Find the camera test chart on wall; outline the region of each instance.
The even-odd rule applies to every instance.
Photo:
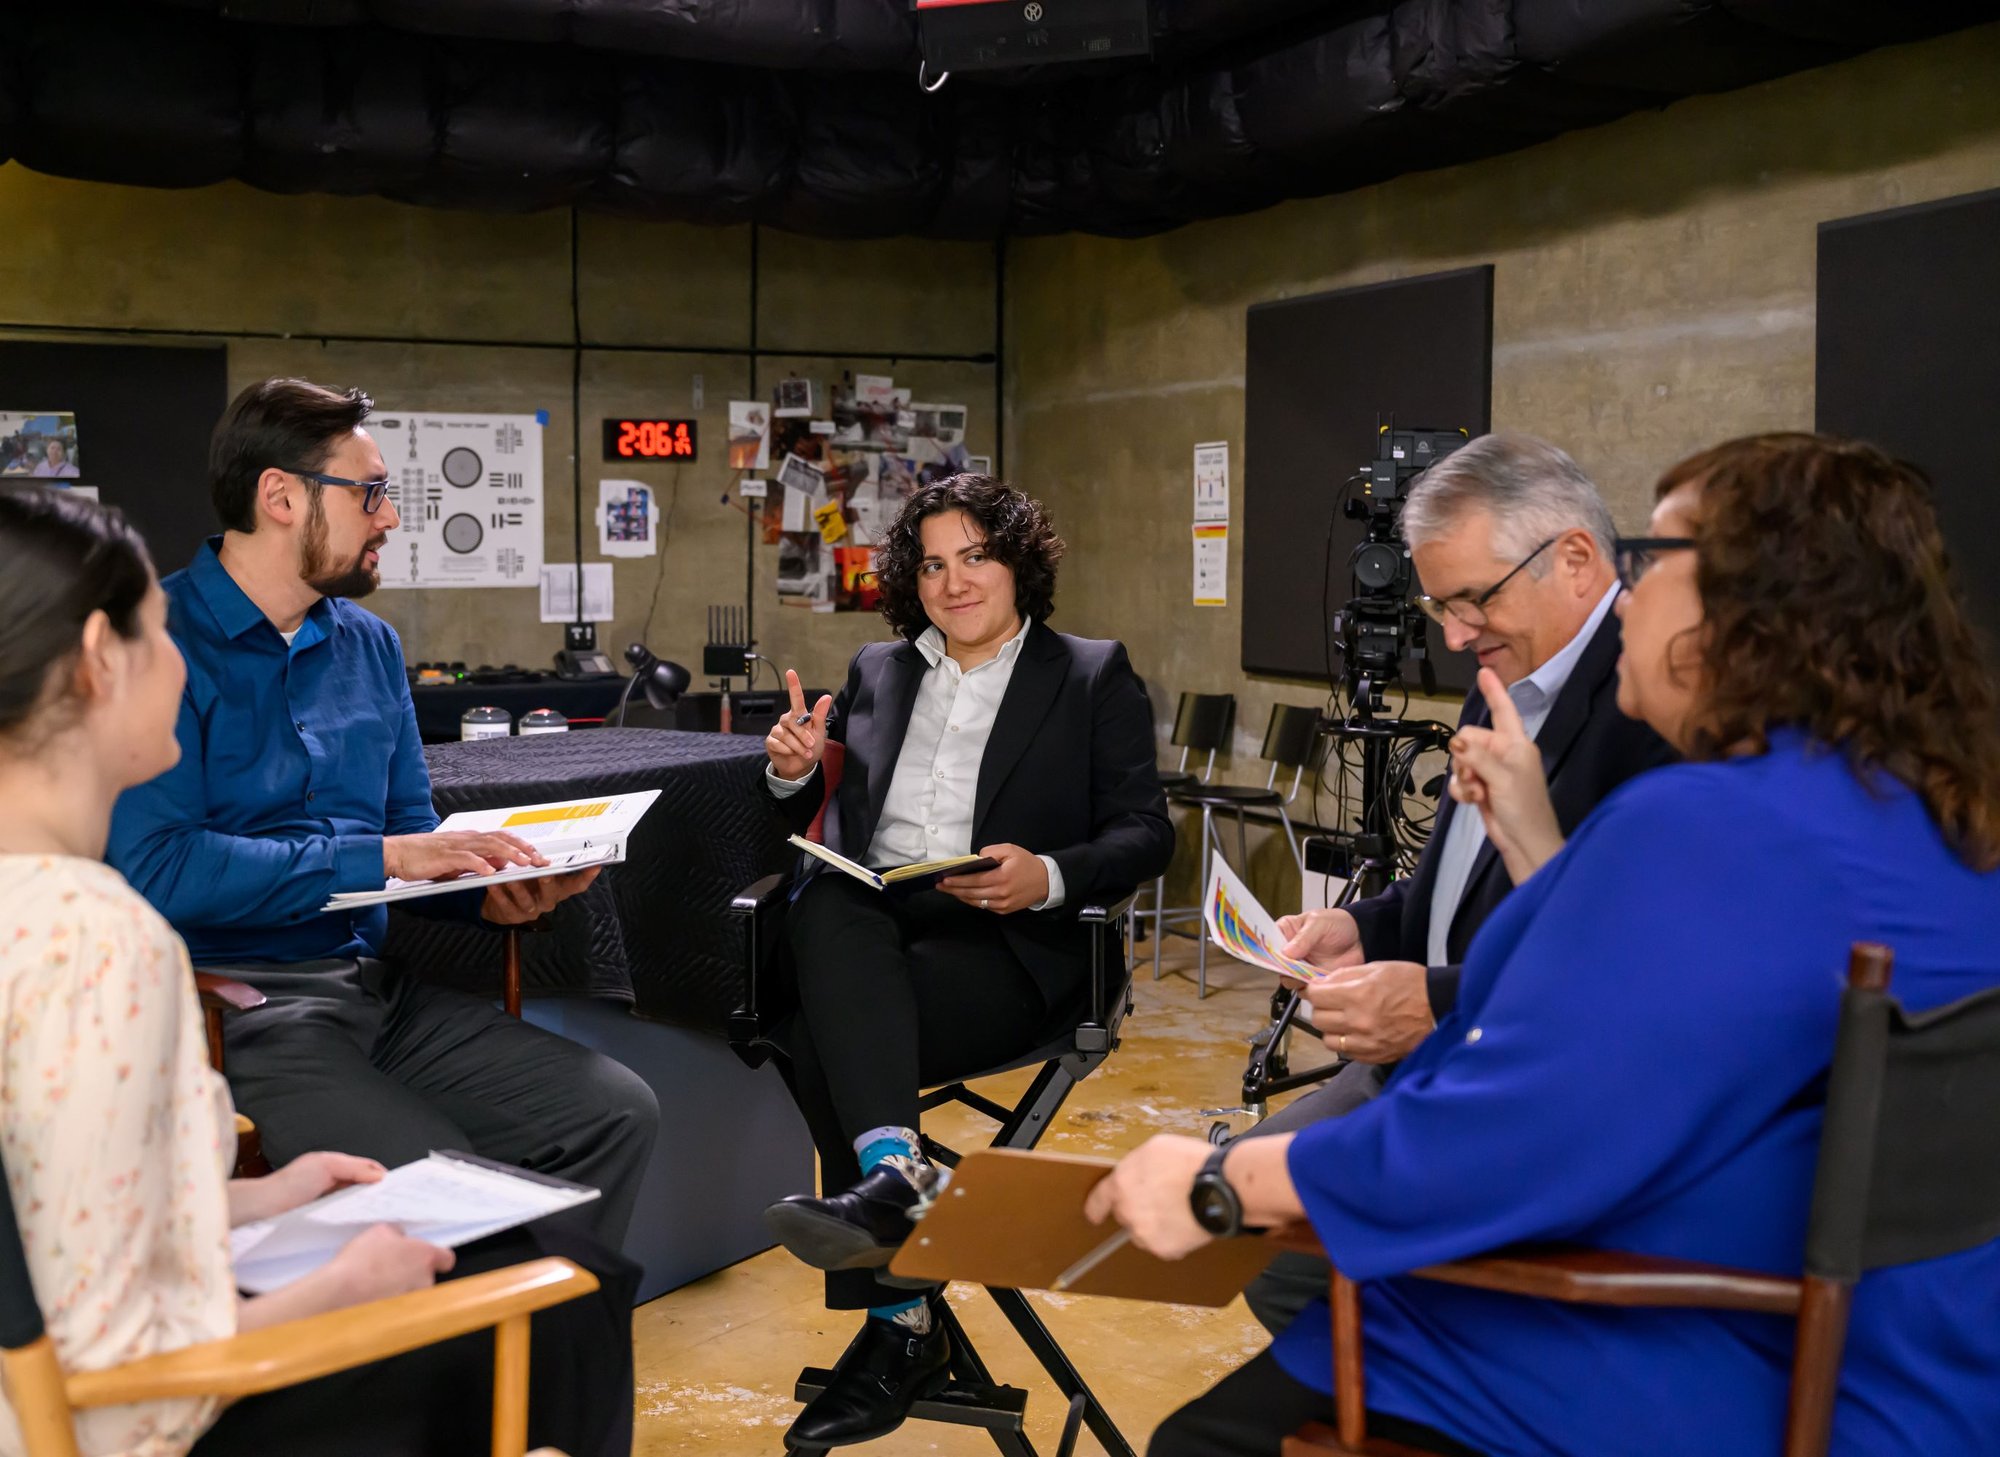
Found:
[[[390,494],[402,521],[381,556],[383,588],[534,587],[540,580],[544,554],[543,415],[498,415],[382,409],[365,422],[385,458]]]

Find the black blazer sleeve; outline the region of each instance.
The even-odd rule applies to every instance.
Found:
[[[1080,843],[1054,848],[1029,844],[1028,849],[1051,856],[1063,875],[1066,907],[1071,908],[1121,896],[1163,873],[1172,857],[1176,839],[1158,777],[1151,708],[1122,644],[1113,644],[1091,685],[1090,837]]]

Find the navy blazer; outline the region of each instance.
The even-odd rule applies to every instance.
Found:
[[[1612,790],[1645,770],[1677,761],[1677,755],[1649,726],[1625,716],[1616,708],[1617,666],[1622,634],[1616,614],[1608,612],[1582,653],[1537,736],[1553,806],[1563,834],[1567,837]],[[1351,905],[1367,959],[1427,962],[1431,911],[1439,857],[1449,824],[1462,807],[1447,795],[1442,799],[1433,832],[1411,876],[1393,883],[1381,894]],[[1434,1016],[1441,1020],[1457,1000],[1460,965],[1475,934],[1515,887],[1490,840],[1481,844],[1447,936],[1448,964],[1429,968],[1429,995]],[[1458,726],[1486,726],[1490,716],[1476,686],[1468,693]]]
[[[1015,954],[1051,999],[1075,984],[1075,974],[1088,958],[1088,932],[1074,919],[1077,907],[1116,899],[1165,871],[1176,841],[1157,773],[1151,709],[1121,643],[1062,635],[1037,622],[1030,626],[985,749],[975,793],[971,847],[1008,842],[1051,857],[1062,871],[1064,906],[1045,912],[1024,911],[997,918]],[[826,845],[853,859],[864,857],[875,833],[927,662],[913,641],[868,643],[856,654],[827,721],[828,738],[845,746],[845,765],[822,829]],[[817,769],[802,790],[775,802],[795,832],[803,832],[824,799],[823,771]]]

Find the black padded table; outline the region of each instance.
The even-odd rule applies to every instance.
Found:
[[[653,789],[662,793],[632,834],[625,863],[607,868],[593,886],[556,909],[552,930],[523,937],[523,989],[528,996],[598,997],[625,1003],[642,1017],[719,1034],[742,986],[742,930],[726,910],[733,895],[756,878],[789,865],[795,854],[759,783],[767,759],[760,738],[631,728],[441,744],[425,749],[439,814]],[[431,981],[497,997],[501,983],[502,936],[479,927],[425,920],[392,905],[387,952]]]

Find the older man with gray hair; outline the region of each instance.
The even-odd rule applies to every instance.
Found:
[[[1470,653],[1496,675],[1541,754],[1556,816],[1565,835],[1624,780],[1673,758],[1672,750],[1647,727],[1620,714],[1616,706],[1619,623],[1610,610],[1618,590],[1613,519],[1592,481],[1562,449],[1527,434],[1494,433],[1476,439],[1431,467],[1411,488],[1402,523],[1424,594],[1418,601],[1440,625],[1449,650]],[[1477,813],[1445,797],[1433,835],[1412,875],[1364,902],[1280,919],[1286,952],[1333,974],[1307,994],[1327,1046],[1353,1064],[1246,1135],[1282,1132],[1348,1112],[1376,1096],[1396,1062],[1413,1050],[1456,1001],[1460,964],[1475,933],[1514,887]],[[1283,1255],[1249,1291],[1251,1310],[1275,1333],[1325,1289],[1325,1261]],[[1459,727],[1486,725],[1491,715],[1478,688],[1467,695]]]

